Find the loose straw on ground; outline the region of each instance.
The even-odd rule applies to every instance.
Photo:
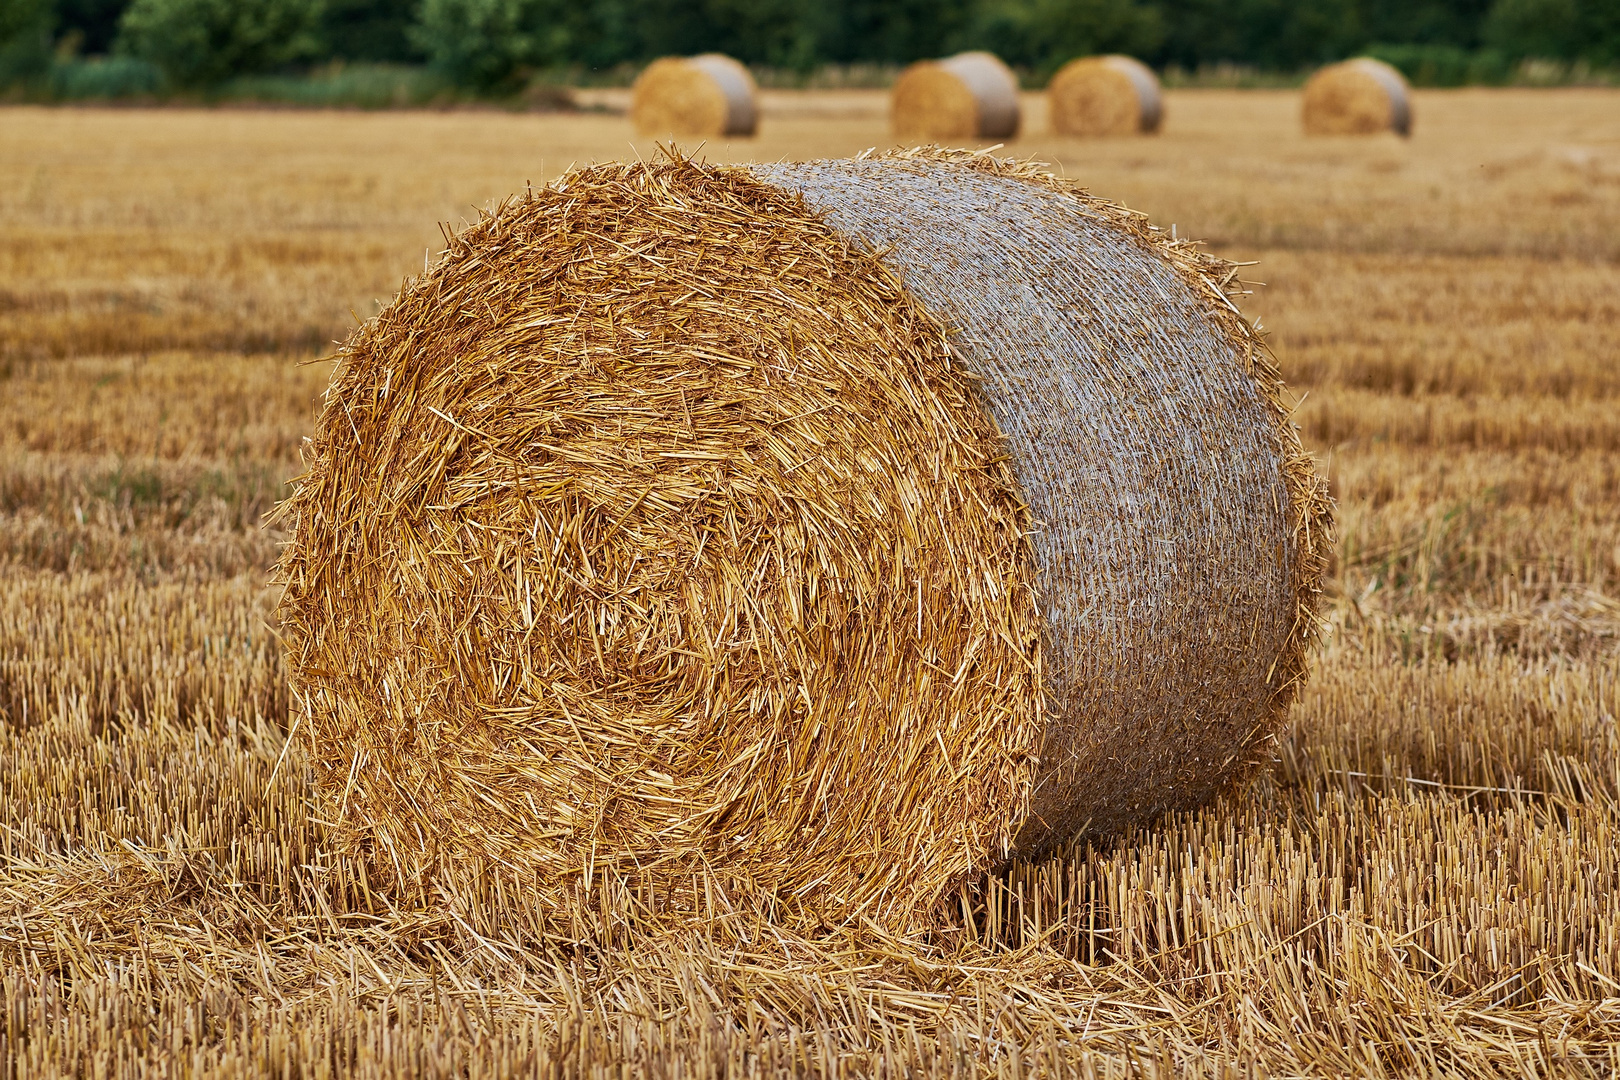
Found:
[[[1410,136],[1412,123],[1409,86],[1398,71],[1386,63],[1369,58],[1358,58],[1325,67],[1316,72],[1306,84],[1303,95],[1302,116],[1305,133],[1314,135],[1371,134],[1390,130],[1402,136]]]
[[[913,64],[900,75],[891,92],[891,124],[894,135],[901,138],[946,139],[998,139],[1016,136],[1021,122],[1017,79],[1004,63],[988,52],[966,52],[941,60],[926,60]]]
[[[446,256],[342,347],[306,474],[284,511],[293,534],[280,566],[290,676],[318,785],[351,850],[397,891],[510,879],[565,921],[608,890],[651,920],[738,909],[806,928],[864,918],[899,929],[928,923],[961,884],[1010,857],[1205,803],[1264,759],[1303,677],[1328,542],[1327,500],[1290,423],[1268,352],[1225,295],[1235,269],[1028,164],[922,151],[867,160],[714,168],[687,161],[590,167],[512,200],[453,239]]]
[[[1079,58],[1066,64],[1052,79],[1047,89],[1052,130],[1059,134],[1087,136],[1133,135],[1157,132],[1162,122],[1163,110],[1159,81],[1150,68],[1129,56],[1112,55]]]
[[[695,136],[750,136],[756,133],[758,119],[757,90],[752,76],[744,66],[728,56],[713,53],[689,57],[665,57],[650,64],[635,81],[632,90],[631,120],[638,132],[647,135],[669,134]]]

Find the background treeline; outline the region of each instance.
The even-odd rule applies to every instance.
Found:
[[[322,69],[332,79],[338,65],[408,65],[432,86],[485,95],[513,94],[538,76],[560,79],[626,71],[660,54],[721,50],[759,67],[804,72],[830,65],[891,66],[968,47],[991,48],[1038,83],[1070,57],[1097,51],[1131,52],[1158,66],[1194,72],[1224,65],[1287,74],[1362,51],[1383,55],[1421,83],[1503,82],[1530,57],[1598,70],[1620,67],[1620,0],[0,0],[0,84],[54,87],[59,96],[86,96],[100,85],[108,95],[211,88],[248,77]]]

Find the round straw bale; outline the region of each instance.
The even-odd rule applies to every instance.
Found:
[[[917,62],[903,71],[891,92],[891,126],[897,138],[952,139],[1009,138],[1019,130],[1020,114],[1017,79],[1004,63],[990,52],[963,52],[942,60]]]
[[[1370,58],[1358,58],[1323,67],[1311,77],[1304,89],[1302,111],[1305,133],[1314,135],[1368,134],[1392,130],[1402,136],[1410,136],[1412,120],[1409,86],[1398,71],[1386,63]]]
[[[1066,64],[1049,82],[1048,93],[1052,129],[1055,133],[1085,136],[1129,135],[1156,132],[1162,121],[1162,97],[1158,80],[1150,68],[1131,57],[1119,55],[1081,57]]]
[[[398,889],[512,876],[543,910],[578,919],[607,889],[653,919],[745,907],[788,922],[870,917],[890,926],[920,926],[973,874],[1084,833],[1109,833],[1208,801],[1263,759],[1303,678],[1328,530],[1326,498],[1287,416],[1269,354],[1221,290],[1232,268],[1031,166],[933,151],[861,160],[724,168],[681,162],[590,167],[510,201],[454,238],[445,256],[342,347],[304,476],[282,512],[292,531],[279,568],[290,677],[318,787],[350,848]]]
[[[753,135],[757,128],[757,90],[751,74],[741,63],[725,55],[713,53],[689,57],[665,57],[651,63],[636,80],[632,89],[631,120],[638,132],[651,135],[666,134],[704,136]]]

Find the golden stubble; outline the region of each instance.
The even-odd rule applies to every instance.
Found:
[[[1067,174],[1256,266],[1244,310],[1261,318],[1302,407],[1299,421],[1338,498],[1340,539],[1326,612],[1332,631],[1274,762],[1245,794],[1102,847],[1063,852],[964,892],[958,932],[901,942],[863,931],[812,941],[715,907],[704,931],[654,941],[628,931],[635,898],[603,889],[588,937],[611,937],[614,949],[578,949],[499,879],[455,896],[438,915],[403,907],[337,850],[287,730],[291,708],[263,581],[280,537],[255,524],[286,479],[314,419],[326,371],[292,364],[319,351],[298,326],[338,339],[442,243],[434,227],[589,159],[630,156],[628,122],[607,116],[0,111],[0,530],[6,534],[0,604],[0,1039],[14,1072],[59,1076],[85,1067],[258,1076],[291,1066],[351,1074],[722,1070],[943,1075],[1261,1070],[1273,1073],[1610,1073],[1620,1066],[1620,747],[1617,743],[1620,474],[1612,349],[1620,114],[1613,91],[1418,91],[1414,138],[1303,139],[1295,94],[1170,92],[1165,133],[1155,140],[1052,140],[1034,102],[1018,149],[1067,165]],[[711,159],[842,154],[889,143],[881,94],[793,98],[794,116],[765,113],[759,140],[706,147]],[[94,308],[109,293],[162,300],[136,338]],[[228,337],[252,310],[259,337]],[[236,249],[252,270],[222,275]]]

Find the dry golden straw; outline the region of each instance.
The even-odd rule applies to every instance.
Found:
[[[929,920],[963,882],[1009,857],[1205,802],[1264,758],[1302,679],[1328,540],[1327,500],[1279,400],[1280,384],[1264,347],[1222,292],[1235,269],[1029,165],[938,151],[870,159],[736,168],[681,162],[590,167],[510,201],[454,239],[445,258],[343,346],[305,475],[284,511],[293,534],[280,566],[294,708],[332,817],[381,880],[422,888],[512,876],[554,911],[584,910],[609,889],[654,918],[733,908],[805,925],[862,917],[898,927]]]
[[[1368,134],[1391,131],[1403,136],[1410,136],[1412,120],[1409,88],[1400,73],[1389,64],[1369,58],[1357,58],[1322,68],[1311,77],[1304,89],[1302,114],[1305,133],[1312,135]]]
[[[1052,128],[1058,134],[1086,136],[1132,135],[1158,132],[1163,116],[1162,96],[1157,76],[1145,65],[1127,55],[1081,57],[1068,63],[1054,76],[1047,88]]]
[[[758,126],[757,90],[751,74],[742,64],[725,55],[713,53],[690,57],[666,57],[652,62],[635,81],[632,89],[631,120],[638,132],[651,135],[668,134],[699,136],[754,135]]]
[[[890,103],[892,133],[901,138],[946,139],[976,139],[1007,138],[1016,135],[1021,121],[1017,79],[1001,60],[987,52],[965,52],[945,59],[920,61],[905,69],[893,87]]]

